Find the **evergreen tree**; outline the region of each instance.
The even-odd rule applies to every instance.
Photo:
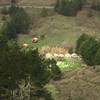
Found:
[[[48,16],[48,12],[46,8],[43,8],[41,12],[41,16],[44,17]]]
[[[83,4],[83,0],[57,0],[55,7],[55,11],[57,11],[57,12],[62,14],[66,16],[73,16],[77,14],[78,10],[80,10],[82,7],[84,3]],[[84,0],[84,2],[85,2],[85,1]]]
[[[27,52],[28,62],[29,67],[28,65],[31,81],[32,79],[33,84],[37,87],[43,88],[45,84],[49,81],[50,73],[49,67],[49,63],[46,63],[48,62],[44,59],[46,58],[44,58],[40,55],[39,54],[37,49],[35,50],[30,50]]]
[[[95,65],[94,60],[95,55],[98,49],[99,45],[98,46],[98,41],[96,41],[94,37],[91,37],[85,41],[81,46],[81,50],[80,48],[82,57],[86,64],[91,65]]]
[[[86,34],[82,34],[78,39],[76,43],[76,53],[80,54],[80,48],[84,41],[85,41],[90,37]]]
[[[9,39],[16,38],[19,33],[25,33],[29,31],[30,25],[30,18],[24,10],[23,8],[15,7],[16,6],[11,6],[9,9],[9,13],[10,17],[8,21],[6,21],[4,25],[5,29],[4,30],[4,34],[6,34],[7,35]]]
[[[11,0],[11,6],[16,5],[17,1],[18,0]]]
[[[57,11],[58,13],[59,8],[60,0],[57,0],[55,7],[55,11]]]

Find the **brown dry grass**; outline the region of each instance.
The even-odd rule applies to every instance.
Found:
[[[19,0],[19,3],[22,5],[27,5],[38,6],[42,6],[53,5],[54,4],[56,0]]]
[[[56,0],[17,0],[20,5],[25,5],[38,6],[42,6],[53,5],[54,4]],[[0,5],[7,4],[11,3],[10,2],[10,0],[0,0]]]
[[[56,91],[56,94],[53,95],[55,99],[53,100],[100,100],[100,71],[98,72],[97,72],[91,68],[81,68],[83,69],[78,69],[70,71],[65,72],[64,75],[63,79],[59,80],[60,81],[53,82],[47,86],[47,87],[51,88],[48,86],[52,86],[51,90],[53,88],[56,88],[52,90],[54,91],[52,92]]]

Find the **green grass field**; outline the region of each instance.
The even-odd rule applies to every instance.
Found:
[[[65,59],[61,61],[57,61],[57,64],[62,71],[72,69],[81,68],[81,61],[79,59],[75,59],[71,58],[69,59]]]

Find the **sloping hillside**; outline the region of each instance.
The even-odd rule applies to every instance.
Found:
[[[64,73],[64,75],[62,79],[58,81],[52,82],[50,83],[52,84],[47,85],[48,90],[50,91],[54,99],[55,100],[100,100],[100,65],[99,67],[99,71],[97,68],[98,72],[97,71],[92,69],[93,68],[85,68],[69,71]]]
[[[10,0],[0,0],[0,6],[5,5],[10,3]]]
[[[81,11],[81,13],[80,11],[76,17],[68,17],[56,14],[52,16],[50,16],[43,18],[37,19],[40,17],[37,17],[35,25],[35,28],[33,25],[31,32],[31,35],[21,35],[20,34],[19,41],[21,44],[26,43],[30,44],[31,45],[41,47],[39,46],[48,45],[57,45],[64,46],[64,47],[68,46],[72,45],[71,46],[75,45],[75,43],[77,39],[80,35],[80,34],[85,33],[93,35],[98,37],[99,39],[100,37],[100,18],[96,16],[94,12],[92,17],[88,17],[87,12],[85,11]],[[39,37],[44,34],[45,35],[45,39],[43,40],[39,40],[39,42],[38,43],[33,45],[33,43],[31,41],[32,36],[31,36],[32,34],[36,34]]]
[[[27,0],[29,1],[25,0],[20,0],[18,1],[20,5],[26,5],[39,6],[43,6],[54,5],[54,4],[56,0]]]

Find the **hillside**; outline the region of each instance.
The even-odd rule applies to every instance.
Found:
[[[55,100],[100,100],[100,66],[98,66],[99,69],[94,70],[91,68],[83,68],[70,71],[65,72],[63,77],[62,79],[58,81],[54,81],[47,85],[48,90],[50,91],[52,96],[54,99]]]
[[[48,45],[58,45],[66,47],[66,46],[73,45],[71,46],[75,45],[75,43],[77,39],[80,35],[80,34],[85,33],[93,35],[99,38],[100,36],[100,19],[98,14],[100,13],[93,11],[93,13],[92,17],[88,17],[88,11],[84,10],[85,11],[80,11],[76,17],[66,17],[61,15],[55,14],[51,16],[46,16],[48,17],[37,19],[40,17],[37,17],[35,26],[33,26],[31,31],[31,35],[21,35],[19,39],[20,43],[30,43],[28,44],[33,45],[31,41],[31,36],[32,34],[36,34],[38,37],[44,34],[45,34],[45,38],[44,40],[40,40],[37,44],[34,44],[35,47],[35,45],[39,47],[39,46]]]
[[[56,0],[28,0],[28,3],[27,0],[23,0],[19,1],[21,0],[18,1],[20,5],[30,5],[35,6],[33,5],[38,6],[43,6],[54,5],[54,4]]]

